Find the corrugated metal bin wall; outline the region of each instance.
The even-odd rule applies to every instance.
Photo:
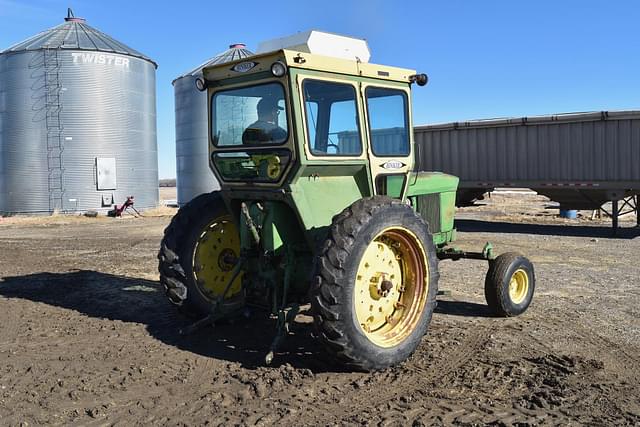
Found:
[[[49,203],[46,141],[46,129],[42,114],[43,104],[33,87],[40,80],[29,67],[34,61],[36,53],[29,53],[13,55],[0,55],[0,213],[13,212],[28,212],[49,211]]]
[[[207,97],[206,92],[200,92],[195,87],[195,76],[186,76],[175,81],[174,85],[175,101],[176,155],[177,189],[177,197],[179,205],[182,206],[198,195],[216,190],[220,188],[218,183],[209,167],[208,156],[208,138]]]

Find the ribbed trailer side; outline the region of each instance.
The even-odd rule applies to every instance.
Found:
[[[464,204],[486,191],[499,187],[517,187],[530,188],[553,199],[568,209],[584,209],[597,208],[605,202],[640,194],[640,111],[623,111],[617,112],[581,113],[513,119],[486,120],[415,127],[418,170],[440,170],[460,177],[459,203]]]

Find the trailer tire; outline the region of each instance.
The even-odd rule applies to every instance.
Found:
[[[350,368],[367,371],[383,369],[406,360],[417,348],[428,328],[436,303],[438,276],[437,261],[434,243],[427,224],[411,207],[399,200],[383,196],[376,196],[356,201],[333,219],[328,236],[316,261],[316,271],[310,292],[316,334],[336,359]]]
[[[535,288],[535,275],[532,263],[521,254],[513,252],[507,252],[490,261],[490,266],[485,279],[485,297],[490,310],[496,315],[502,317],[511,317],[519,315],[525,312],[532,301]]]
[[[181,313],[191,318],[201,318],[209,314],[214,303],[215,292],[203,284],[203,278],[198,283],[195,261],[199,243],[210,230],[215,221],[224,218],[228,230],[235,230],[235,226],[228,217],[228,213],[219,193],[213,192],[198,196],[179,209],[165,230],[158,255],[159,265],[160,281],[170,302],[176,305]],[[217,267],[218,259],[211,259],[206,267],[210,270]],[[235,247],[236,239],[239,246],[239,237],[235,236],[233,243]],[[239,287],[234,283],[233,292],[237,292]],[[220,288],[221,284],[215,283],[214,287]],[[230,269],[225,269],[224,273],[228,273]],[[208,287],[213,288],[209,282]]]

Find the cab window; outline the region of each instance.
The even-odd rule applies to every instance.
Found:
[[[280,83],[267,83],[220,91],[215,93],[211,100],[212,128],[212,140],[214,145],[218,147],[241,146],[278,145],[288,141],[288,128],[285,95],[283,87]]]
[[[406,92],[400,90],[385,88],[368,87],[365,92],[368,112],[371,145],[373,153],[377,156],[405,156],[410,153],[409,146],[408,105]]]
[[[330,82],[307,79],[303,83],[303,91],[307,130],[307,138],[311,154],[318,156],[357,156],[362,153],[361,136],[359,126],[355,88],[349,84]]]

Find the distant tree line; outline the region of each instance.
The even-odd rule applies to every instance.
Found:
[[[170,179],[160,179],[159,182],[159,187],[175,187],[176,185],[176,179],[174,178]]]

